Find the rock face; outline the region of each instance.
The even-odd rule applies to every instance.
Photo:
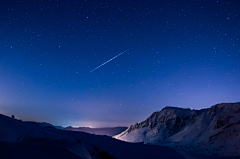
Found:
[[[211,155],[230,156],[240,156],[240,103],[224,103],[220,104],[217,104],[207,109],[196,110],[186,109],[174,107],[164,107],[161,111],[155,112],[143,122],[135,124],[131,126],[125,131],[118,135],[114,136],[115,138],[126,141],[131,142],[143,142],[160,145],[166,145],[174,147],[178,149],[186,151],[191,153],[195,153]]]

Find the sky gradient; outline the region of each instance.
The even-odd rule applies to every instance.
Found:
[[[223,102],[240,102],[240,2],[236,0],[184,0],[180,1],[166,0],[131,1],[119,0],[105,0],[101,1],[85,0],[1,0],[0,6],[0,113],[7,115],[15,115],[17,119],[47,122],[57,125],[66,126],[70,125],[75,126],[105,127],[110,126],[127,126],[143,120],[155,111],[159,111],[166,106],[176,106],[186,108],[199,109]]]

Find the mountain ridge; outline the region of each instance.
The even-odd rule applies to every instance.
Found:
[[[239,152],[240,143],[239,145],[240,137],[240,101],[235,103],[222,103],[216,104],[208,108],[198,110],[186,108],[182,108],[169,106],[165,107],[160,111],[157,111],[153,113],[145,120],[139,123],[136,123],[128,127],[128,129],[120,134],[114,136],[114,138],[130,142],[144,142],[157,145],[165,145],[180,149],[184,146],[188,148],[184,149],[188,152],[202,154],[219,156],[240,156],[240,150]]]
[[[130,159],[134,158],[143,159],[147,158],[150,159],[166,159],[170,158],[183,159],[183,157],[176,152],[173,148],[164,146],[145,145],[141,143],[136,144],[120,141],[107,136],[95,135],[87,133],[81,132],[60,130],[52,127],[40,125],[34,122],[26,122],[16,119],[0,114],[0,150],[1,148],[0,157],[2,159],[13,159],[17,158],[32,159],[43,159],[65,158],[72,159],[94,159],[105,158],[111,159],[115,158],[122,159]]]

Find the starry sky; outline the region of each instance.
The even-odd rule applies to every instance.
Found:
[[[57,125],[66,126],[70,125],[75,126],[105,127],[112,126],[127,126],[144,120],[155,111],[159,111],[166,106],[176,106],[185,108],[198,109],[211,106],[217,103],[228,102],[240,102],[240,0],[127,0],[33,0],[0,0],[0,113],[7,115],[14,114],[17,119],[47,122]]]

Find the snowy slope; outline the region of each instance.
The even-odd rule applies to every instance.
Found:
[[[114,138],[126,141],[133,142],[144,142],[159,145],[165,145],[173,147],[179,150],[191,153],[218,156],[240,156],[240,103],[221,103],[213,106],[207,109],[197,110],[185,109],[174,107],[164,107],[161,111],[153,113],[151,116],[141,123],[137,123],[131,126],[125,131],[118,135],[114,136]]]
[[[146,145],[142,143],[129,143],[117,140],[113,138],[105,136],[95,135],[90,134],[81,132],[60,130],[49,127],[40,126],[31,122],[23,122],[0,114],[0,159],[10,159],[21,158],[28,159],[33,158],[38,159],[42,158],[51,159],[57,158],[78,159],[92,159],[101,158],[110,159],[114,158],[123,159],[135,159],[133,158],[142,159],[167,159],[172,158],[179,159],[183,159],[183,157],[177,153],[174,149],[170,147],[162,146]]]

